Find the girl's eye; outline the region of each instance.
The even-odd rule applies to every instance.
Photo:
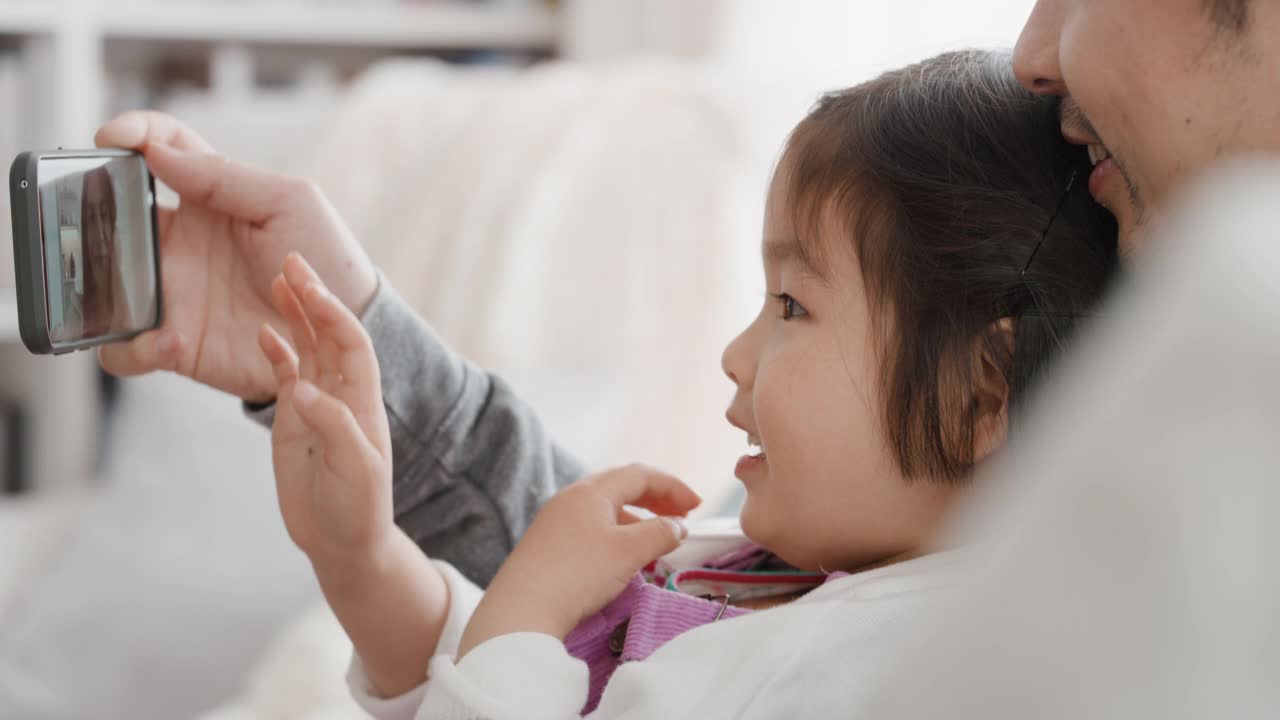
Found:
[[[783,312],[781,317],[785,322],[798,317],[808,315],[807,310],[788,294],[783,293],[773,295],[781,304]]]

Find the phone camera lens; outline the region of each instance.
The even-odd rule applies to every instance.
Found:
[[[20,183],[20,187],[23,189],[27,189],[29,185],[28,181],[23,179]]]

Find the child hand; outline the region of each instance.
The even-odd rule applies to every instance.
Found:
[[[292,344],[266,323],[260,329],[258,343],[272,366],[279,389],[272,433],[273,462],[280,506],[289,536],[320,570],[330,564],[338,570],[386,545],[394,530],[391,493],[391,448],[386,414],[382,400],[379,369],[370,339],[356,317],[324,287],[319,278],[300,255],[293,253],[284,260],[283,271],[271,285],[273,306],[287,322]]]
[[[458,658],[471,648],[497,635],[523,631],[548,633],[563,639],[582,619],[599,610],[623,590],[635,574],[652,561],[676,549],[685,536],[684,525],[671,516],[682,517],[702,502],[696,493],[677,478],[643,465],[635,464],[593,475],[569,486],[547,502],[494,579],[464,634]],[[663,517],[643,519],[625,509],[624,504],[645,508]]]

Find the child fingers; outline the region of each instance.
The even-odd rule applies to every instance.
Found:
[[[271,326],[264,323],[259,330],[258,339],[259,345],[272,368],[278,387],[282,388],[298,378],[298,357],[286,340]]]
[[[684,515],[701,504],[701,498],[683,482],[674,476],[645,465],[634,464],[596,476],[593,481],[615,506],[631,505],[649,510],[659,515]]]
[[[272,301],[275,308],[285,320],[298,358],[301,377],[315,380],[317,367],[316,352],[316,336],[298,299],[283,276],[277,276],[271,285]]]
[[[624,507],[618,510],[616,520],[619,525],[629,525],[643,521],[651,517],[647,514],[643,515],[635,512],[627,507]]]
[[[293,293],[299,300],[317,334],[318,347],[320,351],[317,356],[319,370],[326,377],[345,374],[339,364],[341,355],[333,345],[333,339],[321,331],[314,313],[316,308],[306,300],[310,286],[314,285],[324,293],[328,292],[319,276],[300,254],[295,251],[290,253],[285,259],[282,270],[283,275]],[[345,306],[335,298],[334,302],[345,310]]]
[[[373,471],[371,460],[377,456],[348,407],[338,399],[306,380],[301,380],[293,388],[293,405],[304,425],[320,437],[324,445],[324,461],[329,470],[343,478],[361,478]]]
[[[619,530],[627,540],[624,544],[630,563],[638,568],[675,550],[687,536],[687,528],[678,518],[657,517],[626,525]]]
[[[331,358],[339,373],[349,382],[367,382],[377,385],[379,381],[379,370],[371,340],[356,316],[321,284],[312,280],[304,288],[301,296],[304,306],[321,342],[321,350],[333,353],[335,357]]]
[[[291,252],[285,259],[283,265],[283,274],[294,292],[300,296],[309,283],[323,284],[318,274],[298,252]]]

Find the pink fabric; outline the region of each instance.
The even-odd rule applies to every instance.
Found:
[[[745,587],[778,586],[784,589],[819,586],[827,577],[818,573],[792,573],[762,572],[766,568],[774,570],[787,568],[770,553],[759,545],[749,544],[704,563],[702,567],[679,571],[668,577],[651,567],[633,577],[625,589],[602,610],[588,617],[565,638],[565,646],[569,653],[585,662],[589,670],[589,694],[581,714],[586,715],[595,709],[612,675],[622,663],[643,660],[667,642],[689,630],[711,622],[749,614],[750,610],[727,604],[722,598],[707,599],[665,588],[667,584],[677,588],[692,584],[681,580],[700,581],[716,594],[723,592],[733,595]]]
[[[595,709],[612,674],[622,662],[643,660],[668,641],[688,630],[713,621],[723,608],[722,620],[746,614],[749,610],[664,589],[647,581],[641,574],[637,574],[623,591],[601,611],[587,618],[566,637],[565,644],[570,654],[588,663],[590,681],[588,699],[582,711],[584,715]],[[619,655],[610,645],[615,633],[626,633]]]

